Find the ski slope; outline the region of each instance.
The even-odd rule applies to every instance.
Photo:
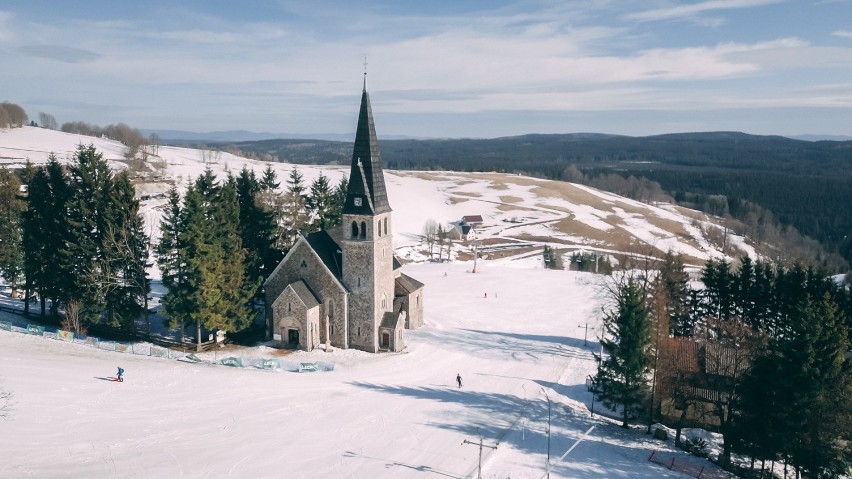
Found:
[[[548,402],[551,398],[550,478],[640,478],[687,477],[647,461],[655,448],[686,457],[666,443],[652,440],[641,428],[626,430],[589,412],[592,400],[584,381],[596,368],[591,352],[599,350],[601,275],[542,269],[540,247],[549,243],[614,253],[606,235],[628,237],[662,251],[672,248],[700,260],[721,254],[701,233],[706,222],[675,208],[646,205],[578,185],[497,174],[387,171],[386,180],[394,217],[395,252],[409,262],[403,271],[425,284],[425,327],[406,333],[407,350],[398,354],[370,354],[352,350],[293,352],[282,360],[334,362],[334,371],[304,374],[230,368],[118,353],[0,330],[0,390],[14,394],[8,419],[0,422],[0,478],[154,477],[185,478],[458,478],[477,477],[479,448],[464,441],[485,443],[481,476],[490,479],[542,478],[548,454]],[[480,259],[474,274],[471,262],[429,263],[420,236],[427,219],[447,224],[469,214],[480,214],[487,220],[477,231],[479,240],[539,247],[509,259]],[[39,165],[54,151],[64,163],[79,143],[93,143],[116,170],[126,167],[121,161],[122,146],[114,142],[29,127],[0,131],[0,163],[16,168],[29,159]],[[259,173],[269,164],[223,154],[210,164],[197,149],[160,147],[166,181],[137,183],[139,195],[165,192],[172,184],[182,189],[209,166],[219,178],[244,166]],[[156,240],[163,198],[141,201],[149,235]],[[335,182],[349,169],[335,166],[298,166],[308,184],[322,172]],[[282,352],[262,346],[207,354],[212,361],[226,356],[265,357]],[[294,165],[273,163],[282,184]],[[120,364],[126,370],[124,383],[109,381]],[[592,432],[567,455],[560,459],[593,425]],[[457,243],[452,257],[471,247]],[[455,386],[456,373],[463,377],[463,388]],[[155,266],[149,276],[160,277]]]
[[[478,447],[461,443],[480,439],[497,450],[484,449],[483,478],[535,478],[543,475],[547,452],[547,394],[552,400],[551,458],[557,459],[594,424],[595,430],[561,462],[552,466],[551,478],[640,478],[683,477],[646,461],[653,448],[670,448],[637,430],[625,430],[588,412],[591,399],[583,380],[596,369],[590,352],[599,346],[593,337],[583,345],[584,326],[598,327],[599,287],[593,274],[541,269],[538,260],[480,261],[476,273],[469,273],[471,263],[419,264],[405,266],[406,273],[426,282],[426,327],[407,333],[408,350],[399,354],[371,354],[348,350],[296,352],[287,359],[335,361],[335,370],[323,373],[294,373],[239,369],[109,352],[49,339],[0,330],[0,388],[15,395],[10,419],[0,423],[0,477],[68,478],[73,477],[206,477],[395,478],[476,477]],[[126,370],[124,383],[108,381],[120,364]],[[457,372],[463,377],[463,388],[454,385]]]

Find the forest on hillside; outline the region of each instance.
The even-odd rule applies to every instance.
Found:
[[[795,234],[789,226],[823,246],[812,259],[833,270],[846,270],[852,259],[852,141],[825,141],[811,142],[775,136],[757,136],[731,132],[714,132],[634,137],[594,134],[529,135],[490,139],[385,140],[380,143],[384,165],[390,169],[413,170],[492,171],[523,174],[548,179],[581,182],[645,201],[668,200],[743,222],[749,231],[763,230],[770,225],[775,233],[764,238],[768,243]],[[281,161],[299,164],[347,164],[351,153],[351,143],[319,140],[266,140],[236,143],[226,146],[252,155],[274,157]],[[616,185],[611,176],[645,181],[640,188]]]

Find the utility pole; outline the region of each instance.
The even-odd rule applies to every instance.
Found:
[[[582,328],[585,330],[584,333],[584,346],[587,346],[587,335],[589,327],[589,325],[590,324],[586,323],[583,325],[578,326],[578,328]]]
[[[483,443],[482,437],[480,432],[479,438],[479,442],[473,442],[466,439],[462,442],[462,445],[467,444],[475,445],[479,446],[479,454],[478,469],[477,478],[480,479],[482,478],[481,472],[482,462],[482,448],[485,447],[492,449],[497,449],[497,445],[488,445]]]
[[[548,404],[548,416],[547,439],[547,454],[546,471],[546,475],[547,479],[549,479],[550,467],[550,459],[551,427],[551,401],[547,392],[544,388],[540,388],[545,396]]]
[[[474,256],[474,262],[473,266],[472,273],[476,273],[477,262],[478,256],[478,251],[479,241],[475,241],[473,242]]]

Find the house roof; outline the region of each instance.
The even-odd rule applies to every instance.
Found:
[[[317,254],[321,260],[338,280],[342,277],[342,253],[339,246],[329,234],[327,231],[323,230],[306,235],[305,238],[309,245]]]
[[[365,76],[355,140],[353,150],[347,194],[343,209],[343,214],[368,215],[374,215],[391,211],[388,200],[371,107],[370,99],[366,87],[366,76]],[[356,198],[361,200],[361,205],[356,205]]]
[[[481,215],[467,215],[462,217],[462,221],[468,223],[482,223],[483,219]]]

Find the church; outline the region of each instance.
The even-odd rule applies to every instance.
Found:
[[[423,284],[401,272],[401,264],[393,254],[392,233],[392,211],[388,200],[365,75],[347,192],[340,227],[301,236],[265,282],[267,333],[275,346],[312,350],[324,344],[325,348],[352,348],[370,352],[390,351],[397,352],[405,348],[404,330],[417,328],[423,325]]]

